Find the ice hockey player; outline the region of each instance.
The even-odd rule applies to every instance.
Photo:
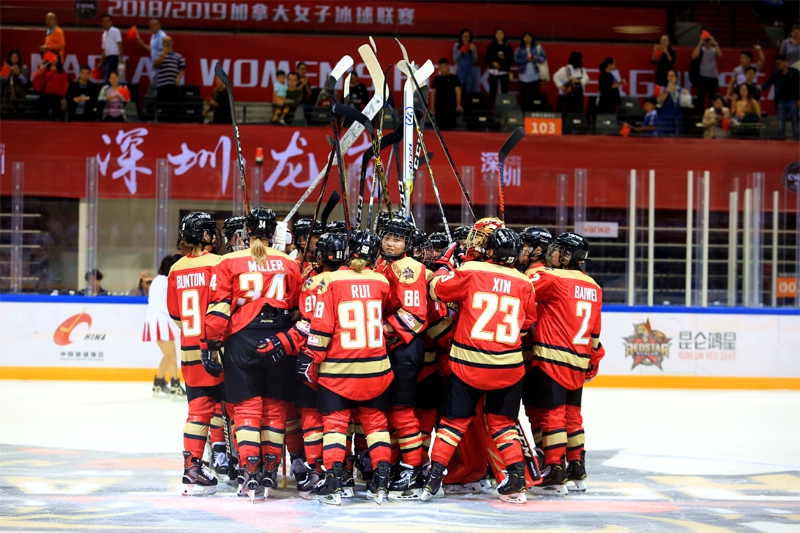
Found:
[[[344,464],[346,453],[346,435],[352,414],[358,417],[365,432],[375,473],[370,490],[376,503],[382,503],[387,496],[390,477],[390,441],[385,413],[389,405],[389,386],[393,376],[383,332],[383,313],[390,296],[390,286],[385,277],[370,270],[380,250],[380,241],[375,235],[357,230],[349,240],[348,265],[325,275],[318,285],[315,307],[311,320],[306,350],[298,356],[298,374],[310,382],[318,382],[317,405],[323,420],[323,456],[326,473],[324,483],[317,488],[318,501],[325,504],[340,505],[343,493]]]
[[[584,382],[595,378],[604,350],[599,340],[601,325],[602,291],[595,281],[582,271],[589,254],[589,245],[583,237],[574,233],[567,232],[559,235],[548,248],[547,262],[555,268],[537,271],[531,278],[536,289],[539,317],[534,336],[534,366],[530,372],[530,402],[540,412],[545,465],[542,484],[531,489],[535,492],[544,494],[565,495],[568,491],[564,484],[567,480],[575,482],[577,490],[585,490],[585,476],[584,436],[580,411]]]
[[[240,465],[243,475],[240,495],[247,496],[253,501],[267,497],[276,486],[278,467],[281,463],[285,430],[285,408],[282,398],[282,389],[285,385],[283,368],[292,362],[286,355],[296,353],[296,346],[286,333],[291,327],[290,310],[297,308],[301,282],[298,265],[287,255],[268,246],[277,226],[276,214],[270,209],[255,206],[245,219],[250,248],[223,256],[215,268],[216,277],[212,282],[213,295],[207,310],[203,358],[203,363],[209,373],[220,372],[221,366],[217,355],[224,340],[225,398],[233,406]],[[268,345],[264,351],[270,355],[259,354],[258,345]]]
[[[244,249],[247,247],[245,221],[247,217],[241,216],[233,216],[224,220],[223,225],[223,234],[225,241],[225,245],[228,253]]]
[[[434,232],[429,235],[428,238],[430,245],[430,252],[425,262],[426,266],[430,269],[433,265],[433,262],[440,258],[450,244],[450,242],[447,238],[447,235],[443,232]]]
[[[313,232],[311,229],[311,218],[304,218],[298,220],[294,225],[293,231],[295,240],[294,247],[298,251],[296,260],[303,265],[301,273],[304,281],[312,273],[315,247],[319,238],[323,233],[324,229],[320,221],[316,221]],[[299,255],[305,251],[303,258]]]
[[[181,367],[185,382],[188,402],[188,415],[184,430],[184,452],[183,496],[195,496],[215,494],[217,487],[217,480],[202,459],[211,421],[217,404],[223,399],[222,383],[223,379],[221,372],[214,375],[207,373],[201,364],[200,342],[204,335],[204,311],[208,305],[212,288],[214,267],[219,257],[206,251],[212,244],[216,224],[209,214],[201,212],[192,212],[183,217],[179,231],[181,239],[189,252],[172,266],[168,278],[167,306],[170,316],[181,329]]]
[[[420,499],[427,500],[443,495],[442,485],[447,464],[476,413],[476,406],[481,398],[485,398],[483,410],[489,430],[506,467],[506,476],[497,489],[503,501],[525,504],[526,469],[515,421],[519,409],[524,371],[520,337],[536,320],[536,304],[533,286],[527,278],[513,268],[523,245],[517,233],[504,228],[490,229],[486,221],[479,221],[468,240],[468,256],[474,258],[448,274],[434,276],[429,285],[430,296],[437,301],[458,303],[459,315],[450,355],[451,375],[446,386],[442,411],[431,456],[431,468]]]
[[[403,466],[394,477],[389,490],[400,492],[411,491],[417,498],[421,493],[422,483],[421,468],[423,464],[423,442],[419,422],[415,416],[416,390],[418,377],[424,366],[425,350],[422,334],[427,324],[426,269],[421,263],[407,255],[411,250],[414,226],[402,217],[396,215],[386,223],[380,235],[381,243],[381,259],[376,263],[375,271],[385,276],[391,287],[385,322],[388,349],[394,376],[390,389],[389,425],[397,442]]]

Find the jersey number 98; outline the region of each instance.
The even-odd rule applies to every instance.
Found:
[[[342,349],[382,348],[383,344],[382,303],[376,300],[364,302],[356,300],[339,303],[338,309],[338,321],[342,330],[340,338]]]

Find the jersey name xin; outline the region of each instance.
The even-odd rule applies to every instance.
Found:
[[[577,284],[574,288],[574,299],[596,302],[598,301],[598,292],[596,288],[581,286]]]
[[[194,287],[206,286],[205,273],[190,273],[188,274],[181,274],[176,276],[176,283],[177,289],[193,288]]]
[[[506,279],[498,278],[493,278],[493,292],[501,292],[507,294],[511,292],[511,281]]]

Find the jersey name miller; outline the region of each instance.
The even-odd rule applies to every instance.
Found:
[[[597,293],[597,289],[589,287],[575,286],[575,299],[596,302],[598,301]]]
[[[352,298],[356,299],[361,298],[371,298],[370,289],[369,285],[352,285],[351,288]]]
[[[264,265],[260,265],[254,261],[248,261],[248,268],[249,272],[281,272],[285,271],[284,261],[280,260],[267,260]]]
[[[177,289],[181,289],[197,287],[206,285],[205,277],[205,273],[192,273],[188,274],[176,275],[176,283]]]

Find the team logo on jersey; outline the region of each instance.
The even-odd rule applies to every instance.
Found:
[[[662,331],[653,330],[648,319],[645,323],[634,324],[634,332],[632,336],[623,337],[625,348],[625,357],[631,356],[633,360],[631,369],[635,368],[639,365],[650,366],[655,366],[661,370],[664,359],[669,356],[669,352],[671,344],[671,340]]]
[[[413,279],[415,275],[414,271],[411,267],[406,267],[406,268],[402,270],[401,275],[402,279]]]

